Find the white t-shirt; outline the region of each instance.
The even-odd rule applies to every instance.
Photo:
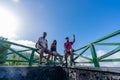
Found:
[[[39,46],[40,48],[41,46],[40,47],[39,42],[41,42],[41,45],[46,48],[47,46],[46,47],[47,41],[47,40],[42,37],[40,37],[37,43]]]

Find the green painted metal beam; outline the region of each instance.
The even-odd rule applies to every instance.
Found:
[[[4,56],[9,55],[14,53],[11,52],[9,53],[1,53],[0,56]]]
[[[16,52],[21,52],[32,51],[30,49],[26,49],[24,50],[20,50]]]
[[[98,45],[107,46],[116,46],[120,45],[120,43],[97,43],[94,45]]]
[[[85,62],[74,62],[77,64],[82,64],[80,63],[86,64],[90,63],[90,64],[94,63],[90,61],[89,62],[87,61]]]
[[[27,62],[29,61],[19,60],[0,60],[0,61],[5,62]]]
[[[93,61],[91,58],[83,56],[84,55],[81,55],[79,56],[87,60],[92,61]]]
[[[78,49],[74,50],[74,52],[79,51],[89,46],[90,45],[86,45]]]
[[[34,57],[34,52],[33,50],[29,61],[29,66],[32,66]]]
[[[7,53],[1,53],[0,56],[4,56],[8,55],[13,54],[13,52],[9,52]],[[19,53],[20,52],[24,52],[29,51],[31,50],[20,50],[22,51],[16,51]]]
[[[120,30],[119,30],[117,31],[116,31],[106,36],[104,36],[104,37],[97,40],[91,43],[97,43],[107,39],[119,34],[120,34]]]
[[[9,48],[9,47],[5,45],[0,43],[0,47],[1,46],[8,49],[14,53],[15,53],[25,59],[27,60],[29,59],[24,56],[20,54],[16,51],[11,48]]]
[[[85,47],[85,48],[81,53],[77,55],[74,59],[75,60],[86,51],[88,50],[89,46]]]
[[[94,65],[96,67],[100,67],[97,57],[95,49],[93,44],[90,45],[91,54],[93,59]]]
[[[115,58],[117,59],[108,59],[100,60],[100,62],[120,62],[120,58]]]
[[[112,55],[113,54],[119,51],[120,51],[120,46],[111,51],[106,54],[104,54],[104,55],[99,57],[98,60],[101,60]]]
[[[1,43],[6,43],[18,46],[25,48],[29,48],[29,49],[37,51],[38,49],[26,46],[13,42],[5,40],[0,40]]]

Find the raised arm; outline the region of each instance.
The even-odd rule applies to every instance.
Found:
[[[73,33],[73,44],[75,41],[75,35]]]

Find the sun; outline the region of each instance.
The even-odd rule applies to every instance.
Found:
[[[4,8],[0,7],[0,36],[6,37],[9,38],[15,38],[16,36],[16,31],[18,27],[18,21],[16,16],[10,11]]]

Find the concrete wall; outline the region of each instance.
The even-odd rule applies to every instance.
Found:
[[[0,80],[66,80],[64,73],[65,73],[61,67],[0,67]]]
[[[46,66],[42,67],[42,66],[40,67],[0,67],[0,80],[120,80],[120,69],[118,68],[98,68],[82,67],[69,68],[61,67],[52,67]]]

